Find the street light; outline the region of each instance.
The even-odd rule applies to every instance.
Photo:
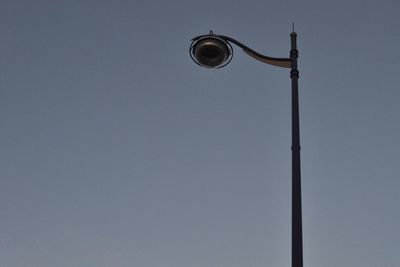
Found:
[[[193,38],[190,47],[190,55],[194,62],[202,67],[213,68],[222,68],[230,62],[233,56],[233,51],[231,43],[236,45],[241,48],[247,54],[257,60],[267,64],[285,68],[290,68],[292,99],[291,103],[292,107],[292,203],[292,267],[303,267],[302,224],[301,184],[300,155],[299,107],[298,84],[299,72],[297,68],[297,60],[298,56],[297,43],[297,35],[294,31],[290,34],[291,40],[291,45],[290,56],[287,58],[276,58],[260,54],[252,49],[241,43],[233,38],[221,35],[215,35],[212,31],[207,35],[201,35]]]

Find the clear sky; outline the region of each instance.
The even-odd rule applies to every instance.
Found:
[[[34,1],[2,0],[0,13],[0,267],[233,267],[290,266],[290,195],[291,191],[290,78],[288,70],[261,64],[236,49],[232,62],[222,70],[201,69],[191,61],[188,52],[191,38],[209,31],[233,37],[260,52],[275,57],[287,57],[290,49],[291,22],[295,20],[299,51],[304,243],[304,267],[399,267],[400,221],[399,204],[400,98],[398,66],[400,59],[399,1],[299,0],[244,1],[178,0],[161,1],[45,0]]]

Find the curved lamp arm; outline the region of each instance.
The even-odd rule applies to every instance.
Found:
[[[259,61],[268,64],[280,67],[287,68],[291,68],[291,59],[289,58],[276,58],[263,55],[255,51],[247,46],[236,40],[228,36],[211,34],[212,36],[220,38],[228,42],[230,42],[236,45],[241,48],[246,54]],[[196,37],[192,39],[194,41],[198,39],[204,37],[209,36],[211,35],[202,35]]]

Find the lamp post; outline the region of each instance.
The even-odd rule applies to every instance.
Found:
[[[302,215],[301,192],[300,146],[299,115],[298,81],[299,73],[297,66],[298,51],[297,48],[297,35],[294,31],[290,34],[291,40],[290,58],[276,58],[260,54],[252,49],[241,43],[233,38],[221,35],[215,35],[211,30],[208,35],[201,35],[193,38],[190,48],[190,55],[194,62],[202,67],[213,68],[220,68],[225,66],[231,61],[233,54],[233,49],[231,43],[241,48],[247,54],[257,60],[267,64],[285,68],[290,68],[291,85],[292,125],[292,144],[291,148],[292,152],[292,260],[292,267],[303,267]]]

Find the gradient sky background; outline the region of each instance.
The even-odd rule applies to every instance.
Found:
[[[289,71],[256,62],[236,48],[232,63],[219,71],[200,68],[191,61],[188,50],[191,38],[209,31],[233,37],[262,53],[277,57],[286,57],[290,49],[291,22],[295,20],[299,52],[304,234],[304,266],[327,267],[396,267],[400,265],[399,160],[400,140],[400,76],[398,72],[400,57],[399,1],[284,1],[280,0],[266,1],[103,1],[99,0],[39,1],[2,0],[0,13],[0,267],[227,267],[290,266],[290,194],[291,190],[290,85]]]

